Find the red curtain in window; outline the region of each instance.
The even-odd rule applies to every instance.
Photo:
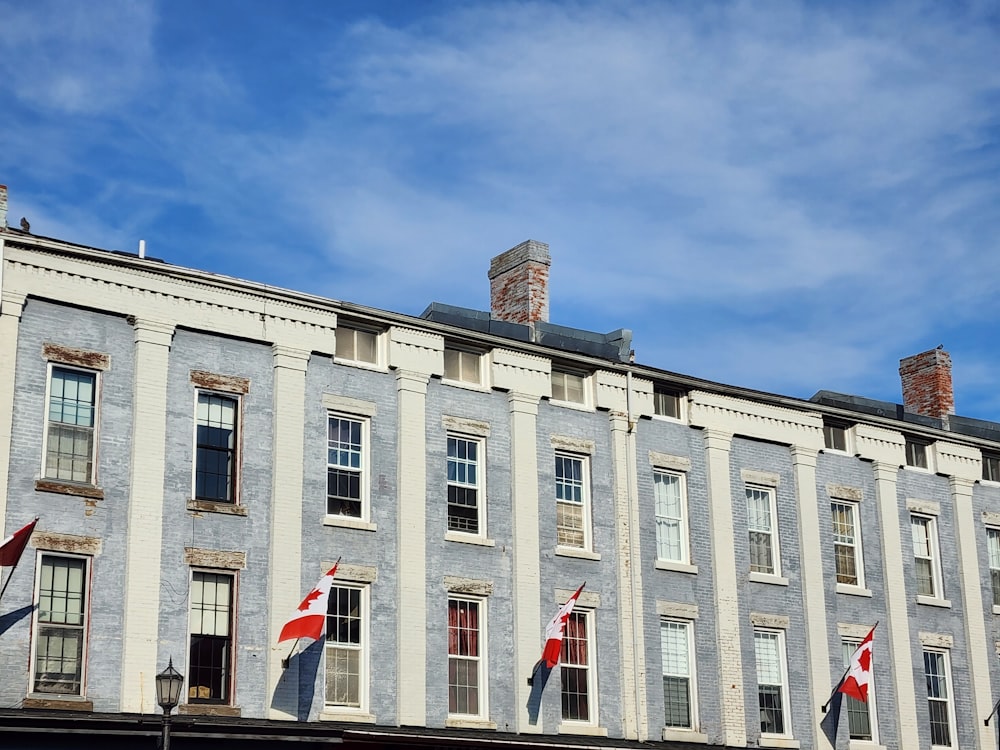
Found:
[[[450,601],[448,614],[449,622],[448,642],[449,646],[449,655],[464,656],[478,656],[478,603],[468,601]]]
[[[567,621],[562,648],[561,661],[566,664],[581,665],[587,665],[587,647],[586,614],[573,612]]]

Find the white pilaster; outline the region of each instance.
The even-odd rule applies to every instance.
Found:
[[[0,539],[5,536],[5,524],[8,488],[8,481],[14,400],[17,344],[20,318],[26,298],[21,294],[4,291],[0,300],[0,352],[4,352],[0,359]]]

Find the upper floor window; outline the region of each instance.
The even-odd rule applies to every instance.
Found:
[[[790,723],[787,716],[788,698],[788,687],[786,679],[784,633],[780,631],[762,630],[754,630],[754,638],[760,723],[761,733],[765,735],[790,735]]]
[[[1000,482],[1000,455],[986,453],[984,452],[982,456],[982,479],[986,481]]]
[[[45,442],[45,459],[44,478],[91,484],[95,481],[96,430],[97,394],[98,373],[53,365],[50,369],[48,408]]]
[[[681,395],[677,392],[666,389],[659,386],[654,386],[654,415],[661,416],[677,419],[681,418]]]
[[[448,620],[449,714],[486,717],[485,682],[486,671],[484,667],[485,645],[484,634],[485,618],[481,615],[486,603],[481,600],[458,598],[448,598]]]
[[[480,440],[455,436],[447,436],[447,485],[448,507],[448,530],[475,534],[480,534],[483,527],[482,519],[484,502],[482,497],[481,476],[480,466],[481,462],[482,444]]]
[[[917,591],[918,595],[937,598],[941,598],[942,594],[941,573],[939,559],[936,519],[929,516],[911,514],[911,524],[912,546],[916,573]]]
[[[847,425],[836,421],[824,419],[823,424],[824,445],[827,449],[845,452],[847,451]]]
[[[229,704],[231,697],[233,638],[233,600],[234,576],[230,573],[194,571],[192,575],[190,603],[190,645],[188,670],[189,702],[195,703]]]
[[[345,327],[338,327],[335,334],[336,346],[336,357],[341,360],[373,364],[378,364],[378,334],[372,331]]]
[[[238,418],[240,403],[239,397],[199,391],[197,395],[196,428],[195,499],[235,503],[236,497],[238,457]]]
[[[32,673],[32,691],[38,693],[83,696],[89,604],[88,578],[88,558],[41,554],[37,586],[34,641],[35,645]]]
[[[931,740],[932,747],[952,747],[952,726],[954,722],[954,708],[951,696],[952,689],[947,652],[943,651],[924,649],[923,656]]]
[[[665,620],[661,622],[661,645],[665,718],[664,725],[668,727],[687,729],[693,729],[696,725],[695,715],[693,654],[691,633],[692,623],[687,621]]]
[[[745,489],[747,499],[750,560],[750,572],[780,576],[780,558],[778,552],[777,518],[773,490],[769,488],[750,486]]]
[[[862,702],[851,696],[845,695],[844,699],[847,711],[849,734],[850,739],[874,742],[877,738],[875,731],[875,698],[874,681],[868,685],[867,702]],[[842,647],[843,667],[850,667],[851,659],[861,642],[860,639],[852,639],[844,638],[841,643]]]
[[[589,521],[589,481],[586,457],[557,453],[555,457],[555,471],[557,544],[562,546],[588,549],[590,544]]]
[[[324,652],[326,661],[325,678],[325,705],[357,709],[363,709],[365,705],[367,678],[367,618],[365,597],[366,589],[355,586],[334,585],[329,596]]]
[[[577,404],[586,404],[585,377],[578,374],[556,370],[551,372],[552,399]]]
[[[928,469],[927,443],[911,438],[906,438],[905,446],[906,466]]]
[[[482,379],[481,365],[482,357],[481,353],[446,347],[444,351],[444,379],[473,384],[482,384]]]
[[[562,646],[560,662],[562,711],[561,715],[563,720],[595,724],[597,717],[597,706],[596,673],[593,667],[594,662],[591,629],[592,612],[574,608],[567,621]]]
[[[837,583],[864,587],[864,578],[859,529],[857,518],[858,507],[856,503],[835,500],[831,502],[836,578]]]
[[[991,581],[993,606],[1000,606],[1000,528],[988,527],[987,532],[988,556]]]
[[[689,559],[689,549],[684,475],[660,470],[653,470],[657,550],[657,558],[666,561],[687,563]]]
[[[352,416],[329,414],[328,420],[327,469],[328,478],[327,515],[361,518],[366,511],[364,500],[366,493],[366,460],[367,420]]]

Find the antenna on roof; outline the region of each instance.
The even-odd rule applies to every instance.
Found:
[[[145,258],[146,248],[146,244],[144,239],[139,239],[139,247],[138,254],[139,258]]]

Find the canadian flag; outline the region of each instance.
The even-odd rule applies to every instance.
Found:
[[[292,639],[305,638],[319,640],[323,634],[328,608],[328,602],[333,581],[339,561],[319,581],[314,589],[308,593],[292,616],[285,624],[280,633],[278,642]]]
[[[18,563],[38,520],[37,516],[33,521],[4,539],[0,545],[0,566],[14,566]]]
[[[860,701],[866,702],[871,677],[872,655],[872,644],[875,627],[874,626],[860,644],[852,656],[849,669],[839,688],[839,692],[843,693]]]
[[[554,668],[559,661],[566,624],[585,585],[585,582],[578,589],[559,610],[555,616],[548,624],[545,629],[545,635],[546,641],[543,652],[542,657],[547,667]]]

